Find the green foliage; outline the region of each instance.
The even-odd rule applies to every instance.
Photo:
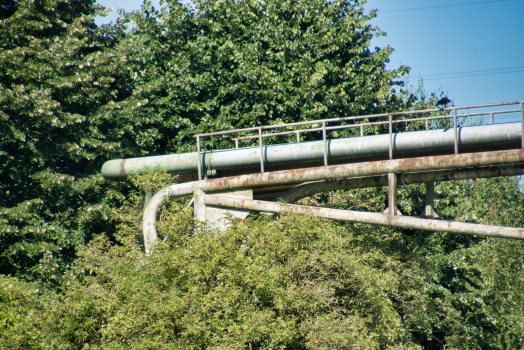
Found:
[[[92,348],[244,348],[385,348],[415,348],[402,324],[395,303],[409,279],[397,274],[405,265],[371,244],[364,246],[358,241],[382,239],[386,237],[362,237],[347,227],[316,218],[285,215],[276,221],[266,217],[248,219],[224,233],[184,231],[172,224],[172,216],[189,228],[194,226],[190,215],[186,215],[176,204],[166,209],[171,216],[160,229],[171,237],[150,256],[145,256],[136,244],[135,233],[122,224],[117,246],[99,236],[82,252],[76,266],[65,278],[67,286],[61,295],[47,297],[41,304],[29,305],[9,305],[9,311],[24,307],[27,315],[38,305],[44,305],[37,318],[24,317],[26,323],[17,325],[17,331],[31,332],[33,342],[43,348],[51,347],[82,348],[86,343]],[[21,346],[25,338],[15,337],[13,327],[4,329],[4,345]],[[141,199],[136,196],[128,208],[134,208]],[[398,239],[398,235],[389,230],[389,239]],[[7,292],[9,281],[1,285]]]
[[[134,47],[146,46],[137,52],[133,68],[139,85],[133,98],[137,101],[148,99],[149,103],[140,110],[144,115],[158,115],[163,118],[165,126],[175,130],[164,143],[169,151],[186,152],[194,150],[193,134],[199,133],[306,120],[364,114],[399,109],[406,102],[394,93],[393,87],[402,83],[393,81],[409,71],[404,65],[397,70],[389,71],[384,68],[392,51],[391,47],[370,49],[369,44],[372,37],[384,34],[367,23],[375,14],[364,15],[363,1],[283,1],[270,0],[265,2],[247,1],[193,1],[193,10],[172,1],[167,1],[167,8],[162,11],[154,10],[147,1],[142,12],[127,17],[137,25],[129,41]],[[205,147],[232,147],[231,139],[219,137],[205,141]]]
[[[438,234],[420,231],[403,230],[402,239],[390,246],[391,252],[404,262],[411,262],[416,269],[404,271],[420,281],[407,293],[402,310],[406,329],[410,330],[416,343],[430,349],[448,348],[459,349],[485,348],[490,349],[518,349],[524,345],[522,336],[524,325],[522,314],[522,289],[516,286],[523,285],[524,269],[522,250],[524,245],[521,241],[482,238],[449,234]],[[445,219],[450,220],[517,227],[524,227],[524,198],[516,178],[499,178],[441,182],[436,184],[436,195],[435,204],[437,213]],[[371,188],[320,194],[302,200],[301,204],[380,212],[387,207],[387,188]],[[422,213],[424,202],[424,184],[399,187],[398,206],[404,215],[417,216]]]
[[[483,348],[510,349],[523,347],[522,289],[514,287],[523,283],[522,254],[523,243],[519,241],[465,239],[460,236],[396,230],[359,224],[343,224],[312,217],[303,217],[287,214],[278,217],[252,216],[225,232],[202,231],[194,221],[191,210],[185,211],[187,200],[172,201],[163,206],[157,227],[162,241],[150,256],[145,255],[140,244],[142,203],[141,189],[159,188],[175,181],[169,174],[135,175],[131,180],[137,187],[119,212],[121,219],[115,244],[99,235],[86,247],[81,249],[76,263],[63,278],[63,291],[58,294],[42,294],[37,287],[13,278],[4,278],[2,285],[2,347],[47,348],[51,347],[82,348],[88,344],[92,348],[219,348],[284,349],[417,348],[438,349],[444,344],[451,349]],[[385,203],[380,190],[368,189],[334,193],[305,200],[306,203],[352,208],[364,202],[370,203],[366,210],[382,210]],[[516,210],[523,211],[522,196],[514,179],[503,179],[500,184],[490,180],[476,180],[476,186],[490,186],[504,196],[521,200],[513,203]],[[410,204],[410,193],[420,190],[420,184],[401,187],[400,202],[405,213],[414,214],[418,209],[415,201]],[[443,200],[445,187],[469,187],[470,180],[437,185],[438,199]],[[518,214],[516,225],[522,225],[523,215]],[[441,201],[436,210],[445,208]],[[463,197],[454,195],[461,202]]]
[[[89,0],[61,1],[63,0],[7,2],[0,26],[0,160],[2,164],[0,171],[0,268],[3,273],[15,275],[31,280],[41,280],[52,285],[60,284],[60,276],[74,260],[76,249],[97,234],[113,235],[115,228],[115,212],[111,207],[120,203],[123,199],[122,186],[105,182],[98,173],[103,161],[108,158],[143,154],[148,150],[137,147],[143,133],[137,126],[144,122],[129,115],[119,115],[115,103],[130,94],[132,80],[126,67],[124,44],[125,27],[121,23],[111,27],[97,28],[93,21],[95,15],[104,14],[104,9]]]

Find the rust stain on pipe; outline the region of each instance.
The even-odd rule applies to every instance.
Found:
[[[126,177],[125,166],[126,159],[123,159],[120,163],[120,175],[125,178]]]
[[[448,170],[416,173],[408,173],[398,174],[397,179],[399,186],[417,183],[440,181],[446,181],[479,178],[522,175],[524,172],[524,163],[517,165],[509,165],[490,167]],[[388,186],[387,175],[378,176],[335,180],[327,181],[319,181],[306,183],[295,186],[279,196],[286,202],[293,203],[303,198],[319,193],[337,190]]]

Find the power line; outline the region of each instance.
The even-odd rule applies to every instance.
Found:
[[[499,68],[493,69],[475,70],[471,71],[467,71],[448,73],[430,74],[426,74],[423,76],[427,77],[431,77],[449,75],[460,75],[473,73],[488,72],[503,71],[507,70],[524,69],[524,66],[519,66],[515,67]]]
[[[508,71],[502,72],[482,73],[476,74],[461,75],[445,77],[447,76],[440,77],[436,77],[427,79],[423,79],[427,81],[434,80],[450,79],[459,78],[463,78],[480,76],[497,75],[503,74],[514,73],[524,72],[524,68],[519,70]]]
[[[394,10],[380,11],[380,13],[388,13],[397,12],[412,11],[421,10],[434,9],[441,8],[454,7],[472,5],[482,4],[493,3],[497,3],[501,2],[512,1],[513,0],[492,0],[490,1],[486,1],[474,2],[458,4],[446,5],[432,6],[415,8],[411,8]]]

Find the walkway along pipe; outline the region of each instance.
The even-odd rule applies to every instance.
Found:
[[[179,184],[167,187],[158,192],[150,201],[145,209],[143,223],[144,241],[147,254],[151,251],[152,244],[157,240],[157,231],[154,224],[157,218],[158,210],[165,198],[186,196],[192,194],[197,187],[207,193],[221,192],[279,185],[294,184],[323,180],[332,180],[382,175],[390,173],[399,173],[421,172],[462,168],[470,168],[524,163],[524,149],[514,150],[451,155],[391,160],[321,167],[270,172],[213,179]]]
[[[324,164],[324,147],[327,147],[327,157],[330,164],[351,163],[389,159],[389,134],[335,139],[328,140],[326,144],[322,141],[315,141],[262,146],[265,171],[269,171],[302,168]],[[110,160],[102,166],[102,175],[107,179],[121,181],[131,174],[152,171],[164,170],[173,174],[196,174],[198,170],[198,157],[196,152],[192,153]],[[519,123],[498,124],[457,128],[459,152],[464,153],[516,148],[521,148],[521,129]],[[440,154],[454,153],[454,128],[434,130],[396,133],[392,133],[393,158],[417,157]],[[230,173],[241,174],[260,172],[261,161],[259,147],[212,151],[202,154],[202,171],[215,170],[224,174]]]
[[[262,212],[281,213],[288,211],[301,215],[314,215],[333,220],[395,227],[407,229],[414,229],[441,232],[449,232],[461,234],[503,238],[524,239],[524,229],[507,227],[428,219],[422,219],[399,215],[391,216],[380,213],[365,212],[318,207],[293,204],[285,204],[272,202],[222,197],[205,195],[201,190],[197,189],[205,205],[223,208],[240,209],[245,209]]]

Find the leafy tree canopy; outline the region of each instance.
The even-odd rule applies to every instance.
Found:
[[[218,348],[241,349],[440,349],[444,346],[451,349],[517,349],[523,346],[522,290],[514,287],[524,283],[522,268],[522,242],[509,240],[468,241],[452,235],[412,231],[401,232],[391,228],[333,222],[315,217],[301,217],[287,213],[275,219],[264,216],[253,216],[224,232],[203,232],[194,221],[192,210],[184,211],[187,201],[172,201],[162,208],[158,227],[163,243],[157,246],[154,253],[146,257],[135,239],[141,228],[142,194],[138,191],[131,194],[120,212],[122,223],[118,228],[117,244],[112,244],[106,237],[98,236],[79,252],[77,264],[64,275],[64,290],[57,295],[10,277],[0,278],[0,301],[5,307],[0,312],[0,344],[7,348],[84,348],[88,343],[90,348],[185,349]],[[305,204],[328,205],[341,208],[353,208],[381,197],[382,189],[339,191],[334,196],[319,195],[305,200]],[[438,184],[437,193],[440,200],[448,198],[447,191],[462,191],[476,200],[482,198],[480,189],[493,185],[492,179]],[[423,185],[402,187],[400,198],[401,208],[407,215],[417,211],[416,194]],[[139,188],[161,187],[174,181],[168,174],[132,178]],[[511,197],[516,187],[515,179],[504,179],[494,195]],[[522,226],[524,199],[521,195],[512,201]],[[436,210],[443,211],[447,205],[439,200]],[[507,215],[499,211],[496,224]]]
[[[3,4],[6,10],[0,23],[0,159],[2,165],[0,172],[0,229],[2,236],[0,243],[0,265],[3,272],[21,276],[30,279],[57,280],[60,271],[74,259],[74,250],[95,234],[109,231],[107,219],[111,216],[110,209],[100,199],[105,196],[116,198],[121,194],[111,192],[111,185],[105,184],[97,174],[104,158],[137,153],[121,148],[126,139],[125,130],[132,126],[132,121],[113,117],[114,102],[129,95],[132,81],[117,50],[125,34],[121,25],[99,29],[93,22],[94,15],[104,14],[104,9],[88,0],[64,1],[60,0],[38,1],[22,0]]]
[[[144,105],[141,111],[145,115],[159,116],[172,131],[167,138],[159,141],[167,151],[184,152],[194,151],[193,134],[279,123],[373,113],[409,107],[413,101],[400,98],[393,91],[394,85],[402,85],[401,80],[394,80],[409,72],[408,68],[403,66],[391,71],[384,68],[392,51],[391,47],[370,49],[369,45],[372,37],[384,35],[381,31],[367,23],[376,13],[365,14],[362,1],[339,1],[327,2],[323,0],[305,1],[197,1],[193,2],[194,8],[190,9],[175,2],[168,2],[164,11],[156,11],[147,1],[142,12],[128,16],[137,25],[133,35],[129,37],[130,45],[145,48],[138,51],[133,70],[137,78],[135,101]],[[232,146],[217,141],[209,146]]]

